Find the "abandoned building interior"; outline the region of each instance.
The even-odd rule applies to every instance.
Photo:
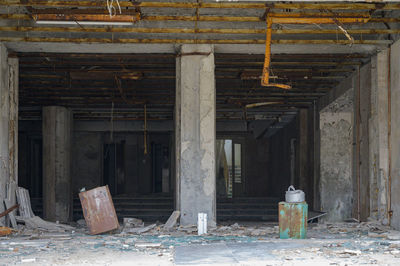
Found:
[[[309,216],[324,215],[314,221],[329,223],[351,220],[361,222],[373,220],[400,231],[400,34],[400,2],[386,1],[318,1],[155,1],[72,1],[0,0],[0,201],[9,198],[15,203],[15,187],[23,187],[29,191],[33,213],[48,221],[67,223],[84,219],[79,193],[108,185],[118,218],[135,217],[147,222],[165,222],[174,210],[180,211],[180,225],[187,226],[198,224],[198,213],[206,213],[210,228],[225,222],[278,222],[278,202],[285,200],[285,192],[290,185],[305,192]],[[0,212],[8,209],[0,203]]]

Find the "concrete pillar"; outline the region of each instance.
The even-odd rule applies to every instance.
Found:
[[[354,123],[353,116],[354,111],[353,102],[353,89],[350,89],[329,105],[320,111],[320,186],[321,210],[327,212],[327,215],[323,217],[323,221],[336,222],[352,217],[353,193],[352,161],[353,157],[353,127]]]
[[[389,53],[387,49],[372,57],[371,64],[371,102],[370,100],[371,110],[369,124],[369,153],[370,187],[370,217],[380,221],[384,224],[388,224],[388,212],[387,208],[388,190],[388,171],[389,167],[388,160],[388,84]]]
[[[8,56],[6,47],[0,42],[0,198],[1,202],[0,207],[0,212],[4,211],[4,207],[3,200],[6,194],[6,186],[9,181],[9,119],[9,102],[8,69]],[[0,222],[4,222],[4,218],[0,218]]]
[[[43,107],[42,129],[43,135],[43,194],[44,218],[53,221],[60,221],[65,222],[71,219],[72,209],[71,176],[70,174],[71,168],[70,162],[71,150],[72,118],[72,112],[66,108],[57,106]]]
[[[216,100],[213,45],[182,45],[176,63],[176,82],[175,127],[176,162],[176,208],[181,211],[181,225],[197,224],[197,213],[202,212],[207,213],[208,224],[213,227],[216,223],[216,187],[215,172],[216,108]]]
[[[0,204],[0,211],[4,211],[3,199],[7,198],[12,205],[15,204],[15,193],[18,177],[18,93],[18,58],[8,58],[7,50],[5,46],[0,43]],[[0,221],[4,222],[4,217]]]
[[[395,229],[400,230],[400,118],[400,67],[400,41],[396,41],[391,47],[390,58],[390,89],[391,109],[390,122],[391,128],[389,150],[390,156],[389,163],[390,163],[391,197],[390,202],[392,214],[391,220],[391,224]]]
[[[360,68],[360,79],[357,83],[356,90],[356,105],[359,104],[358,110],[359,112],[359,119],[355,120],[359,122],[358,128],[357,126],[355,130],[359,130],[359,171],[360,175],[359,179],[360,185],[360,220],[365,222],[370,215],[370,201],[368,199],[370,195],[370,180],[369,173],[370,175],[369,158],[369,123],[371,108],[370,110],[371,96],[371,64],[369,63]],[[359,82],[360,89],[358,93],[358,84]],[[359,97],[359,101],[357,101],[357,97]]]
[[[9,156],[10,178],[10,183],[18,184],[18,102],[19,80],[19,64],[17,58],[8,58],[9,68],[9,129]]]

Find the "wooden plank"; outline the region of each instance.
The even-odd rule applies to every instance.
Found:
[[[4,213],[7,213],[4,215],[7,215],[8,214],[11,224],[12,227],[16,229],[18,228],[14,213],[13,213],[15,209],[16,209],[20,206],[18,204],[11,206],[12,205],[10,201],[7,199],[5,199],[4,202],[6,206],[7,210],[8,211],[3,212],[0,216]]]

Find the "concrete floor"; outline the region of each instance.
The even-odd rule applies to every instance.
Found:
[[[21,232],[16,235],[0,238],[0,265],[152,265],[357,265],[361,264],[400,265],[400,232],[368,224],[349,223],[351,224],[313,225],[309,226],[308,239],[302,240],[280,240],[274,232],[274,227],[263,225],[220,227],[206,236],[196,236],[194,232],[169,232],[164,234],[152,232],[142,235],[107,234],[96,236],[91,236],[81,231],[66,233]]]

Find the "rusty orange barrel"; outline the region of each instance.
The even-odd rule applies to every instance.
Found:
[[[306,202],[302,202],[295,203],[281,202],[279,204],[279,230],[280,238],[283,239],[293,238],[294,239],[305,239],[307,230],[307,222],[308,206]]]

